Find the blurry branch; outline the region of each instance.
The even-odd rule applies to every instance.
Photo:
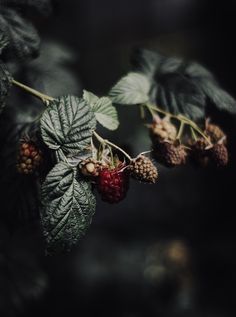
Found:
[[[42,100],[43,103],[47,104],[47,102],[52,101],[55,99],[51,97],[42,93],[41,93],[38,91],[29,87],[30,86],[27,86],[13,79],[12,82],[14,85],[26,91],[36,97]]]

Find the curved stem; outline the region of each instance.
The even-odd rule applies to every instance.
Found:
[[[211,144],[211,142],[205,133],[198,127],[196,123],[189,119],[184,117],[184,120],[186,120],[187,124],[200,134],[209,144],[210,146]]]
[[[146,105],[145,103],[146,107],[150,110],[148,111],[153,110],[163,114],[164,115],[174,118],[178,119],[177,118],[177,116],[165,111],[162,109],[156,106],[154,106],[151,104],[147,103]]]
[[[168,116],[171,118],[175,119],[188,125],[194,129],[199,134],[211,145],[211,141],[209,139],[202,130],[198,127],[196,123],[190,119],[180,114],[176,115],[170,113],[165,111],[164,110],[159,108],[159,107],[148,104],[146,104],[146,105],[149,110],[152,109],[152,111],[156,111],[163,114],[164,115]]]
[[[191,133],[194,140],[195,141],[197,141],[197,137],[193,128],[191,127],[190,126]]]
[[[179,140],[180,140],[184,129],[185,123],[186,122],[182,121],[180,123],[180,127],[176,138]]]
[[[155,112],[151,105],[147,104],[146,106],[153,118],[155,117]]]
[[[39,91],[36,90],[15,80],[13,78],[12,82],[14,85],[26,91],[32,95],[40,99],[43,103],[47,104],[47,102],[52,101],[55,99],[51,97],[39,92]]]
[[[113,143],[108,140],[102,138],[97,132],[93,131],[93,134],[97,139],[100,143],[109,145],[114,148],[118,150],[122,153],[123,153],[123,155],[131,161],[132,160],[131,156],[122,149]]]

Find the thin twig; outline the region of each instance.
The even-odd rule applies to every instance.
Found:
[[[45,103],[47,106],[49,101],[53,101],[55,99],[38,91],[32,88],[17,81],[13,79],[12,82],[14,85],[26,91],[32,95],[38,98],[44,103]]]
[[[114,148],[118,150],[122,153],[123,153],[125,157],[127,157],[130,161],[132,160],[131,156],[118,146],[106,139],[103,139],[97,132],[93,131],[93,134],[97,139],[100,143],[109,145]]]
[[[170,117],[171,118],[175,119],[188,125],[194,129],[199,134],[211,145],[211,142],[205,133],[199,128],[195,122],[188,118],[180,114],[176,115],[170,113],[165,111],[164,110],[159,108],[159,107],[148,104],[146,104],[146,105],[149,110],[152,109],[152,111],[156,111]]]

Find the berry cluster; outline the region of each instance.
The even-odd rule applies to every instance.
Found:
[[[108,156],[104,159],[99,161],[92,158],[82,161],[80,165],[80,171],[85,177],[89,177],[93,180],[96,187],[98,191],[101,196],[102,200],[111,203],[118,203],[126,197],[127,192],[129,188],[129,181],[130,177],[145,183],[155,183],[157,179],[158,175],[157,169],[154,165],[150,159],[142,154],[141,154],[135,158],[130,160],[129,164],[122,162],[118,159],[112,159],[113,157]]]
[[[204,166],[213,165],[217,167],[225,167],[228,163],[228,155],[226,135],[219,126],[206,121],[204,130],[202,130],[194,125],[193,125],[198,132],[199,136],[198,137],[190,125],[191,136],[188,132],[182,137],[183,130],[178,133],[175,125],[171,122],[170,117],[167,116],[162,119],[158,116],[154,115],[152,124],[148,125],[150,137],[152,142],[153,155],[156,160],[162,164],[168,167],[183,165],[189,160],[194,163],[200,166]],[[189,122],[182,120],[182,127]]]
[[[210,164],[214,165],[218,167],[225,167],[228,163],[228,159],[227,140],[226,136],[220,127],[214,124],[212,124],[207,121],[204,133],[209,139],[209,141],[203,138],[199,138],[199,139],[192,143],[191,147],[192,151],[192,160],[199,165],[204,167],[210,165]]]

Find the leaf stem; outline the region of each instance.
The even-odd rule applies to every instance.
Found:
[[[12,85],[13,84],[18,87],[26,91],[32,95],[38,98],[44,103],[47,105],[47,104],[49,101],[53,101],[55,99],[38,91],[32,88],[17,81],[13,79],[12,81]]]
[[[131,156],[118,146],[106,139],[103,139],[97,132],[93,131],[93,134],[101,144],[105,144],[109,145],[114,148],[118,150],[122,153],[123,153],[126,158],[128,158],[129,162],[130,161],[132,160]]]

